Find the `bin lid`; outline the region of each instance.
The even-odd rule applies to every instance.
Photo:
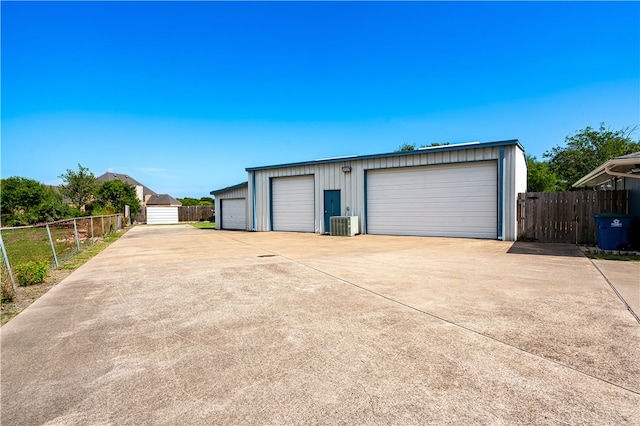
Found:
[[[596,218],[628,218],[632,216],[626,215],[627,214],[613,213],[603,212],[601,213],[594,214],[595,219]]]

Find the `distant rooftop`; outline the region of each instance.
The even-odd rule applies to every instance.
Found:
[[[156,192],[152,190],[128,175],[109,172],[107,172],[97,177],[97,180],[101,182],[113,180],[119,180],[123,182],[128,183],[134,186],[143,186],[143,195],[156,195]]]
[[[169,194],[153,194],[149,199],[146,204],[148,206],[161,205],[165,205],[180,206],[183,204]]]

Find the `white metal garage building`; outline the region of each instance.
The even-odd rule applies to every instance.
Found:
[[[210,194],[215,197],[215,221],[217,229],[242,230],[249,230],[248,222],[249,210],[249,204],[247,203],[248,187],[248,181],[243,183],[218,190],[211,191]]]
[[[168,194],[152,194],[146,202],[146,221],[148,225],[169,224],[175,224],[179,223],[178,208],[183,204]]]
[[[526,163],[523,146],[517,140],[481,143],[477,142],[425,148],[413,151],[335,158],[288,164],[247,168],[249,177],[247,196],[247,229],[258,231],[290,231],[324,233],[329,232],[329,216],[358,216],[360,233],[391,235],[439,236],[515,240],[517,229],[516,205],[518,192],[526,192]]]

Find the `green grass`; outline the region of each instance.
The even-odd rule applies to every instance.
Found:
[[[16,315],[17,315],[17,312],[11,311],[5,311],[0,313],[1,322],[3,325]]]
[[[80,252],[76,255],[62,263],[58,268],[61,270],[74,270],[81,266],[122,236],[125,233],[123,231],[106,235],[103,240],[89,246],[84,250]]]
[[[12,266],[31,261],[48,260],[53,264],[53,259],[50,242],[45,228],[25,228],[23,229],[16,229],[6,230],[2,232],[2,236],[8,256]]]
[[[191,225],[196,228],[201,229],[215,229],[215,224],[216,223],[212,222],[202,221],[204,222],[200,222],[192,223]]]
[[[2,231],[2,236],[10,263],[12,267],[31,261],[38,261],[47,260],[54,266],[54,260],[51,248],[51,244],[45,227],[35,227],[33,228],[23,228],[7,229]],[[50,225],[50,231],[58,261],[61,263],[79,253],[72,221],[65,221]],[[80,251],[92,246],[91,218],[80,218],[76,220],[78,233],[80,240]],[[100,218],[93,218],[93,235],[96,240],[102,235],[102,230],[108,232],[113,228],[114,222],[109,220],[104,221]]]
[[[632,255],[625,255],[610,253],[591,253],[585,252],[585,256],[592,259],[614,260],[623,261],[633,261],[640,262],[640,256]]]
[[[12,300],[2,300],[1,320],[3,325],[43,294],[45,294],[51,286],[56,284],[60,278],[54,278],[54,281],[46,282],[40,285],[37,284],[30,287],[20,287],[18,292],[15,293]],[[85,249],[73,257],[60,264],[58,270],[73,271],[106,248],[112,243],[121,237],[126,232],[126,228],[124,231],[116,232],[105,236],[103,240],[99,241],[92,245],[85,245]],[[3,276],[7,269],[0,266],[0,272],[3,272],[2,280],[4,285],[7,285],[8,277]],[[3,233],[3,239],[5,234]]]

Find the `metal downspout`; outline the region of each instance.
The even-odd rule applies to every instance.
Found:
[[[257,212],[256,211],[256,184],[255,171],[251,171],[252,177],[252,218],[253,216],[252,225],[252,231],[256,231]]]
[[[499,241],[504,239],[503,225],[504,207],[504,173],[505,165],[504,167],[505,159],[504,146],[500,146],[499,151],[499,159],[498,182],[498,198],[497,231],[497,237]]]

